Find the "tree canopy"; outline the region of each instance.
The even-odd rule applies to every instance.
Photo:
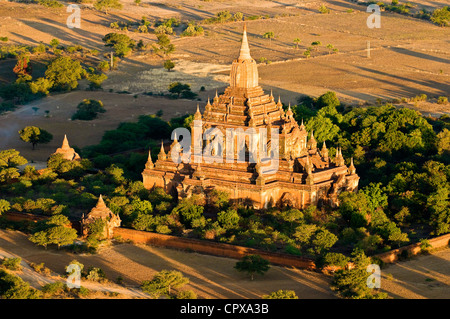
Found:
[[[46,144],[50,142],[53,138],[53,135],[47,131],[38,127],[32,126],[28,126],[19,131],[19,135],[21,140],[28,143],[32,144],[33,151],[34,150],[36,145],[39,144]]]

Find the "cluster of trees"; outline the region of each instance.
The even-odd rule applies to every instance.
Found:
[[[421,19],[428,20],[441,27],[446,27],[450,25],[450,10],[449,6],[445,6],[441,8],[437,8],[431,12],[424,8],[423,7],[414,14],[411,13],[411,9],[417,7],[417,5],[412,4],[409,2],[404,3],[400,3],[399,0],[392,0],[390,5],[383,2],[373,0],[368,2],[359,2],[358,4],[367,6],[369,4],[377,4],[381,9],[406,15]]]
[[[0,97],[6,101],[2,104],[8,103],[13,105],[28,102],[34,99],[48,95],[52,91],[69,91],[77,88],[79,80],[86,78],[90,83],[91,89],[95,89],[100,88],[103,81],[107,79],[106,75],[92,68],[84,69],[80,61],[67,56],[59,56],[49,62],[43,76],[33,79],[30,68],[29,57],[22,54],[17,57],[18,61],[14,68],[17,78],[14,82],[4,85],[0,89]]]
[[[99,100],[85,99],[77,105],[77,109],[76,113],[72,116],[72,120],[92,120],[96,118],[98,114],[98,113],[102,113],[106,112],[102,102]]]
[[[189,279],[183,276],[181,272],[173,270],[162,270],[154,275],[152,279],[143,281],[141,285],[141,289],[145,292],[149,294],[156,299],[164,296],[168,298],[179,299],[196,299],[197,297],[196,293],[191,290],[181,290],[185,285],[189,283]],[[172,290],[174,289],[178,290],[175,292]]]

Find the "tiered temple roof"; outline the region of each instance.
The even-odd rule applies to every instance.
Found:
[[[299,126],[290,106],[285,112],[280,97],[275,101],[272,92],[268,94],[259,86],[257,64],[251,56],[245,26],[238,58],[233,61],[230,73],[230,84],[221,95],[216,94],[211,103],[209,98],[202,115],[198,106],[191,129],[192,133],[191,159],[189,163],[173,163],[171,154],[183,151],[175,138],[167,155],[162,144],[157,161],[153,164],[150,157],[143,172],[144,186],[150,188],[157,186],[164,187],[167,191],[175,193],[181,198],[196,193],[206,193],[212,189],[219,189],[229,192],[231,200],[250,201],[254,207],[260,208],[289,202],[291,206],[302,207],[323,200],[337,204],[337,194],[343,190],[356,190],[359,179],[353,164],[348,169],[339,147],[335,160],[331,162],[325,142],[319,151],[313,132],[308,135],[303,120]],[[273,154],[273,147],[278,144],[278,168],[274,170],[266,170],[268,157],[250,160],[229,162],[224,159],[221,163],[206,161],[209,155],[204,152],[215,142],[211,140],[202,141],[203,133],[210,128],[217,128],[226,136],[227,129],[266,129],[267,134],[266,147],[268,154]],[[196,155],[195,140],[196,133],[200,133],[201,160],[194,160]],[[278,141],[274,140],[270,132],[274,128],[278,133]],[[248,160],[249,142],[246,141],[246,153]],[[234,148],[237,161],[237,144]],[[200,123],[200,127],[196,126],[195,122]],[[225,145],[223,145],[225,158]]]

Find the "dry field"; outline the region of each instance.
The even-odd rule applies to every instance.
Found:
[[[20,256],[25,262],[44,263],[46,267],[62,275],[66,266],[75,258],[87,267],[92,266],[103,268],[109,280],[115,281],[120,275],[124,280],[124,284],[128,291],[116,285],[89,286],[93,289],[121,292],[122,297],[143,297],[137,288],[142,281],[150,279],[156,272],[166,268],[180,271],[191,280],[186,289],[192,289],[202,298],[214,299],[231,298],[259,298],[263,295],[279,289],[294,290],[300,299],[321,299],[336,298],[333,291],[329,288],[330,277],[319,273],[291,268],[273,266],[263,277],[256,277],[254,281],[232,269],[237,260],[144,245],[120,244],[105,248],[95,255],[76,255],[52,249],[46,250],[31,243],[22,232],[0,230],[0,254]],[[418,257],[389,266],[382,270],[381,289],[396,299],[450,298],[450,248],[432,254]],[[37,287],[50,281],[44,279],[36,280],[37,276],[28,274],[25,278]],[[81,284],[86,287],[88,283]]]
[[[8,36],[10,44],[36,45],[41,41],[48,43],[55,37],[65,45],[81,44],[84,48],[100,50],[97,63],[108,52],[100,38],[112,31],[108,24],[117,21],[138,21],[145,15],[151,22],[163,18],[177,17],[182,21],[200,20],[214,16],[218,11],[243,12],[245,16],[268,15],[272,18],[246,21],[252,55],[257,61],[264,56],[271,64],[259,64],[260,82],[264,89],[280,96],[284,102],[296,103],[296,99],[303,94],[317,96],[333,89],[345,103],[353,104],[413,96],[424,93],[431,97],[450,94],[449,76],[450,28],[442,28],[426,21],[382,11],[380,29],[369,29],[366,25],[367,14],[364,6],[342,0],[324,1],[272,1],[256,0],[243,2],[235,0],[213,1],[189,0],[180,1],[166,0],[155,2],[144,1],[137,7],[132,0],[124,0],[124,10],[114,10],[108,15],[94,10],[91,4],[82,4],[81,29],[70,29],[65,25],[68,14],[64,8],[53,8],[0,1],[0,36]],[[136,99],[132,96],[136,93],[164,91],[172,81],[188,82],[196,93],[202,85],[207,89],[199,94],[199,106],[203,107],[207,98],[227,86],[229,65],[237,55],[243,22],[204,25],[206,35],[199,37],[171,37],[177,49],[171,57],[177,65],[171,73],[162,69],[162,58],[144,50],[122,60],[117,70],[108,73],[108,78],[103,84],[104,92],[89,92],[81,90],[52,96],[32,103],[12,113],[0,117],[0,149],[17,148],[32,161],[45,161],[61,142],[64,134],[68,134],[71,144],[81,147],[99,142],[104,131],[115,128],[119,122],[131,121],[141,114],[152,114],[162,109],[166,119],[194,111],[198,101],[172,100],[141,95]],[[31,152],[30,147],[18,139],[17,131],[27,125],[37,125],[49,130],[55,137],[51,143]],[[83,98],[97,98],[104,102],[107,112],[92,122],[69,121],[77,105]],[[404,105],[432,115],[450,114],[450,106],[427,102]],[[0,81],[11,78],[13,61],[0,61]],[[155,43],[156,35],[124,31],[120,31],[147,44]],[[433,1],[419,0],[412,3],[429,10],[446,5],[443,0]],[[320,41],[323,45],[307,60],[302,54],[312,41]],[[317,9],[322,2],[332,10],[330,14],[320,14]],[[270,42],[261,36],[268,31],[273,31],[276,37]],[[328,54],[327,43],[339,49],[339,54]],[[366,57],[366,41],[371,41],[371,59]],[[44,65],[37,58],[36,73],[42,72]],[[116,91],[130,91],[132,95],[109,93],[110,88]],[[302,39],[299,50],[294,48],[294,38]],[[44,118],[44,110],[49,110],[51,118]],[[33,105],[40,108],[36,114],[32,110]]]
[[[321,298],[335,298],[329,287],[329,278],[319,273],[296,269],[272,266],[270,270],[262,277],[257,277],[252,281],[246,276],[233,269],[237,260],[142,245],[121,244],[102,249],[98,255],[76,255],[50,249],[47,251],[30,243],[25,234],[15,231],[0,230],[0,249],[7,253],[22,257],[23,261],[38,263],[44,262],[46,267],[57,273],[63,274],[67,265],[75,258],[87,267],[92,266],[99,267],[105,271],[108,279],[114,281],[120,276],[124,279],[123,284],[130,288],[137,288],[143,280],[150,280],[155,273],[164,269],[174,269],[180,271],[191,280],[186,289],[193,289],[200,298],[214,299],[231,298],[259,298],[263,295],[281,289],[294,290],[300,299]]]

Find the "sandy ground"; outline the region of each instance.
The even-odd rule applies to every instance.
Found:
[[[116,129],[121,122],[136,122],[139,115],[154,114],[159,110],[163,110],[163,117],[166,121],[173,117],[195,112],[197,101],[178,99],[180,100],[171,100],[164,98],[141,95],[137,98],[129,94],[120,94],[97,91],[96,92],[74,91],[69,93],[51,96],[39,101],[33,102],[16,110],[0,117],[0,149],[16,148],[30,162],[45,161],[62,143],[64,134],[67,134],[70,145],[82,148],[88,145],[94,145],[99,143],[105,131]],[[99,114],[97,119],[90,121],[72,121],[71,117],[76,110],[77,105],[85,98],[95,99],[103,102],[106,112]],[[29,125],[37,126],[49,131],[54,137],[50,143],[38,145],[35,150],[32,150],[31,144],[21,141],[18,132],[22,128]],[[46,117],[45,110],[50,110],[50,117]],[[34,106],[39,107],[37,112],[33,111]]]
[[[421,299],[425,298],[440,299],[450,299],[450,248],[436,251],[429,255],[423,255],[415,257],[410,260],[390,265],[381,271],[381,288],[395,298],[400,298]]]
[[[164,269],[174,269],[182,272],[191,281],[185,288],[194,290],[200,298],[217,299],[240,298],[259,298],[263,295],[281,289],[294,290],[300,299],[321,298],[336,298],[329,287],[329,278],[319,273],[291,268],[273,266],[264,276],[257,276],[252,282],[247,276],[236,271],[233,267],[237,260],[211,256],[143,245],[121,244],[102,249],[97,255],[76,255],[51,249],[45,250],[32,244],[22,232],[0,230],[0,250],[5,254],[22,257],[25,262],[45,263],[46,267],[57,273],[64,273],[64,269],[75,258],[87,267],[92,266],[99,267],[105,271],[108,279],[115,281],[118,276],[122,276],[124,285],[128,288],[135,289],[140,285],[142,281],[151,279],[155,273]],[[81,285],[88,287],[82,280]],[[37,282],[34,276],[33,282]]]
[[[94,290],[115,291],[127,296],[137,298],[146,297],[137,289],[142,281],[150,279],[155,273],[164,269],[174,269],[180,271],[191,280],[186,289],[193,289],[201,298],[259,298],[263,295],[279,289],[287,289],[294,290],[300,299],[335,298],[334,294],[329,287],[330,277],[319,273],[291,268],[274,266],[263,276],[256,277],[253,281],[233,269],[237,260],[144,245],[120,244],[103,248],[97,255],[76,255],[52,249],[46,250],[29,242],[23,232],[0,230],[0,256],[21,256],[24,262],[45,263],[56,275],[51,278],[40,276],[31,270],[24,271],[21,275],[36,287],[55,280],[57,273],[62,274],[66,266],[75,258],[87,267],[92,266],[103,268],[109,280],[115,281],[119,275],[124,279],[125,287],[112,284],[106,286],[82,281],[82,285]],[[450,298],[450,249],[443,249],[430,254],[415,257],[410,260],[390,265],[382,269],[381,289],[396,299]]]
[[[242,12],[246,15],[268,15],[273,18],[246,21],[252,57],[258,60],[263,57],[273,63],[259,65],[260,83],[267,92],[271,90],[286,103],[295,103],[300,95],[318,96],[333,89],[344,103],[357,105],[395,98],[410,97],[423,93],[432,98],[450,93],[449,42],[450,28],[441,28],[429,22],[382,11],[382,27],[378,29],[367,29],[365,7],[341,0],[323,2],[332,10],[330,14],[319,14],[317,8],[322,2],[309,0],[284,2],[257,0],[242,2],[237,0],[209,1],[194,0],[146,2],[137,7],[132,0],[124,0],[124,10],[112,10],[108,16],[93,9],[91,4],[82,5],[82,29],[69,29],[66,25],[67,13],[64,8],[54,9],[9,2],[0,2],[0,36],[8,36],[10,44],[36,45],[41,41],[48,43],[56,37],[65,45],[81,44],[84,48],[100,50],[98,61],[105,59],[102,55],[109,52],[100,39],[113,30],[108,27],[111,22],[128,20],[134,22],[145,16],[152,22],[162,18],[177,17],[182,21],[199,20],[214,16],[218,11]],[[171,36],[177,51],[170,57],[177,65],[171,73],[162,68],[163,58],[147,52],[138,52],[122,60],[117,71],[108,72],[108,78],[103,85],[105,92],[77,91],[48,97],[25,106],[12,113],[0,116],[0,149],[16,148],[31,161],[45,161],[60,145],[64,134],[68,135],[71,144],[80,147],[97,144],[106,130],[115,129],[120,122],[135,120],[141,114],[153,114],[162,108],[165,119],[195,111],[197,101],[202,110],[208,97],[213,97],[217,88],[220,92],[226,86],[230,64],[237,55],[240,44],[243,22],[204,25],[206,35],[198,37]],[[174,80],[190,84],[194,92],[198,92],[200,101],[174,100],[140,95],[137,99],[132,96],[136,93],[164,91]],[[90,122],[69,121],[78,103],[86,97],[103,100],[107,112]],[[31,147],[19,140],[17,131],[28,125],[36,125],[48,130],[54,135],[54,140],[46,145],[40,145],[36,151],[31,151]],[[428,115],[439,116],[450,113],[450,106],[427,102],[405,105]],[[148,44],[155,43],[156,37],[151,33],[144,34],[130,31],[117,31]],[[12,77],[13,60],[0,61],[0,81]],[[319,41],[323,44],[308,60],[302,54],[312,41]],[[429,9],[444,6],[444,1],[414,1],[418,8],[425,7]],[[276,37],[270,42],[261,36],[265,31],[273,31]],[[330,55],[325,47],[329,43],[339,49],[339,53]],[[293,39],[299,37],[302,41],[298,50],[294,48]],[[371,58],[367,58],[366,42],[371,41]],[[43,72],[46,65],[36,64],[35,73]],[[109,93],[109,89],[133,92],[129,94]],[[51,118],[45,118],[44,110],[49,110]],[[80,87],[84,88],[87,84],[81,81]],[[31,107],[39,107],[36,114]],[[207,89],[203,92],[199,92],[201,86]]]

